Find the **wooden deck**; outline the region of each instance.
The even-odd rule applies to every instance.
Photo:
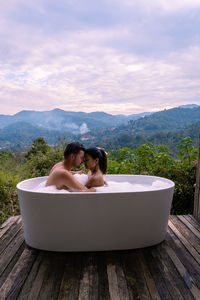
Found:
[[[122,299],[139,299],[144,300],[151,299],[155,300],[162,299],[184,299],[188,300],[193,299],[200,299],[200,224],[190,215],[184,216],[171,216],[169,221],[168,232],[165,241],[158,245],[142,249],[123,251],[97,252],[77,253],[67,253],[49,252],[36,250],[29,247],[24,243],[23,233],[20,216],[10,218],[0,229],[0,299],[34,299],[48,300],[53,299],[69,299],[73,300],[78,299],[111,299],[115,300]]]

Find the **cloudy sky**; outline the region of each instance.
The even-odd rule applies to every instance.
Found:
[[[194,103],[200,105],[200,0],[194,0],[71,0],[8,0],[1,1],[0,18],[0,114],[13,114],[22,110],[37,110],[42,111],[57,108],[70,111],[82,111],[86,112],[99,111],[115,114],[130,114],[148,111],[156,111],[181,105]]]

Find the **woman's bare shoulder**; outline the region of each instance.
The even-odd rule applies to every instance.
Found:
[[[95,174],[91,176],[88,181],[86,185],[86,187],[96,187],[104,185],[104,181],[103,176],[102,174]]]

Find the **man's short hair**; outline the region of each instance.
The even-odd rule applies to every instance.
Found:
[[[81,144],[77,142],[72,142],[70,143],[66,146],[66,147],[64,151],[64,156],[65,160],[70,154],[78,154],[81,150],[85,152],[85,147]]]

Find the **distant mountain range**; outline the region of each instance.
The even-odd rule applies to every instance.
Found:
[[[101,145],[107,148],[114,147],[120,147],[133,145],[135,138],[139,136],[138,140],[146,141],[154,137],[158,134],[161,140],[166,140],[165,137],[171,133],[176,132],[177,137],[179,131],[184,132],[184,130],[191,132],[188,127],[192,126],[197,129],[200,118],[200,106],[191,104],[175,108],[154,113],[145,112],[140,114],[133,114],[128,116],[122,115],[113,115],[102,112],[97,112],[89,113],[64,111],[60,109],[55,109],[51,111],[37,112],[39,111],[22,111],[14,115],[0,115],[0,149],[9,148],[13,149],[26,147],[32,144],[32,140],[38,137],[44,137],[48,144],[55,145],[59,137],[66,137],[67,141],[74,140],[78,140],[82,142],[86,145]],[[196,139],[198,130],[196,129],[194,138]],[[156,140],[160,140],[156,136]],[[126,142],[124,141],[126,135]]]
[[[67,132],[74,135],[80,134],[84,134],[92,130],[107,128],[120,125],[121,124],[127,124],[129,120],[135,120],[151,113],[147,113],[149,112],[138,114],[133,114],[128,116],[122,115],[113,115],[102,112],[94,112],[90,113],[65,111],[60,109],[53,109],[55,110],[41,112],[37,111],[27,111],[23,110],[16,114],[11,116],[9,115],[0,115],[0,129],[4,128],[12,124],[22,122],[26,122],[38,128],[49,130],[57,130],[61,132]]]

